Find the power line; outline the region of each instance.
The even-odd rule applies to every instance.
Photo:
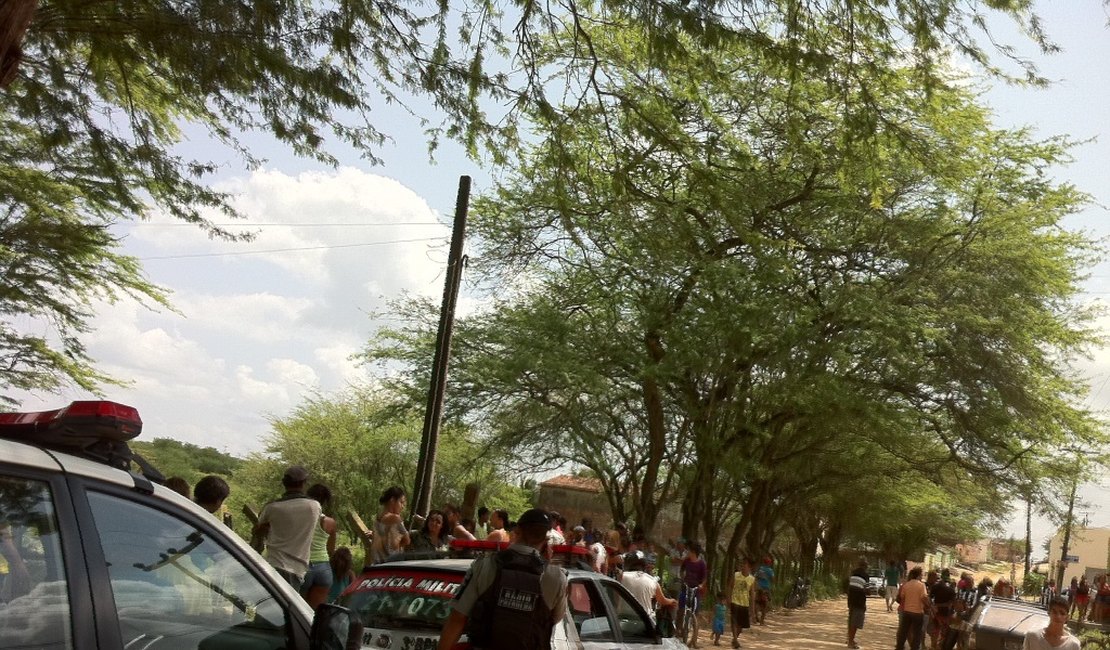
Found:
[[[193,258],[220,257],[306,251],[362,247],[396,244],[438,241],[444,241],[439,236],[430,238],[421,238],[362,243],[290,248],[249,251],[237,251],[210,253],[202,253],[147,257],[137,258],[141,261],[167,260]]]

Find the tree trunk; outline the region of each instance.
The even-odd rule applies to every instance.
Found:
[[[667,498],[666,491],[659,493],[659,470],[666,452],[666,423],[661,392],[657,382],[649,377],[642,382],[643,399],[647,418],[647,433],[649,441],[648,456],[646,468],[639,487],[639,499],[636,505],[638,522],[646,532],[653,530],[659,513],[659,499]],[[677,464],[681,459],[675,458],[670,461]]]
[[[464,488],[464,496],[461,510],[464,517],[477,521],[476,514],[476,510],[480,496],[480,485],[477,483],[467,483]]]
[[[22,58],[22,43],[31,22],[37,6],[37,0],[4,0],[0,5],[0,88],[6,88],[16,76],[18,66]]]
[[[826,528],[823,535],[818,539],[822,549],[823,557],[829,562],[834,562],[839,559],[841,538],[843,533],[841,522],[831,522]]]

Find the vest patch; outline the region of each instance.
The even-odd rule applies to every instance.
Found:
[[[503,588],[500,592],[497,605],[498,607],[522,612],[530,612],[534,611],[536,606],[537,594],[528,592],[521,591],[511,588]]]

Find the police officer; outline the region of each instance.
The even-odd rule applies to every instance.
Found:
[[[531,509],[522,514],[512,532],[512,543],[507,549],[487,555],[473,562],[452,604],[452,610],[442,630],[438,650],[451,650],[465,631],[472,646],[478,650],[550,650],[554,625],[564,617],[567,603],[567,577],[560,567],[547,562],[544,553],[552,523],[548,514],[542,510]]]

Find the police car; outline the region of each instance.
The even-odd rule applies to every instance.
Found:
[[[452,601],[473,559],[436,558],[392,561],[365,568],[340,599],[340,604],[350,610],[354,635],[360,635],[362,648],[387,648],[397,650],[427,650],[437,648],[440,630],[450,611]],[[563,561],[568,573],[568,601],[566,617],[555,624],[551,646],[556,650],[639,650],[686,649],[685,645],[675,638],[664,638],[642,607],[620,583],[599,573],[573,567],[577,554],[586,550],[563,546],[553,548],[554,561]],[[454,542],[455,555],[495,551],[500,547],[494,542]],[[457,647],[462,650],[470,647],[464,638]]]
[[[128,471],[133,457],[125,442],[139,433],[142,424],[136,409],[109,401],[76,402],[58,411],[0,414],[0,648],[176,650],[240,648],[246,650],[343,648],[344,611],[330,609],[324,624],[312,629],[313,615],[301,597],[245,542],[206,511],[159,483],[161,476],[146,463],[142,474]]]

